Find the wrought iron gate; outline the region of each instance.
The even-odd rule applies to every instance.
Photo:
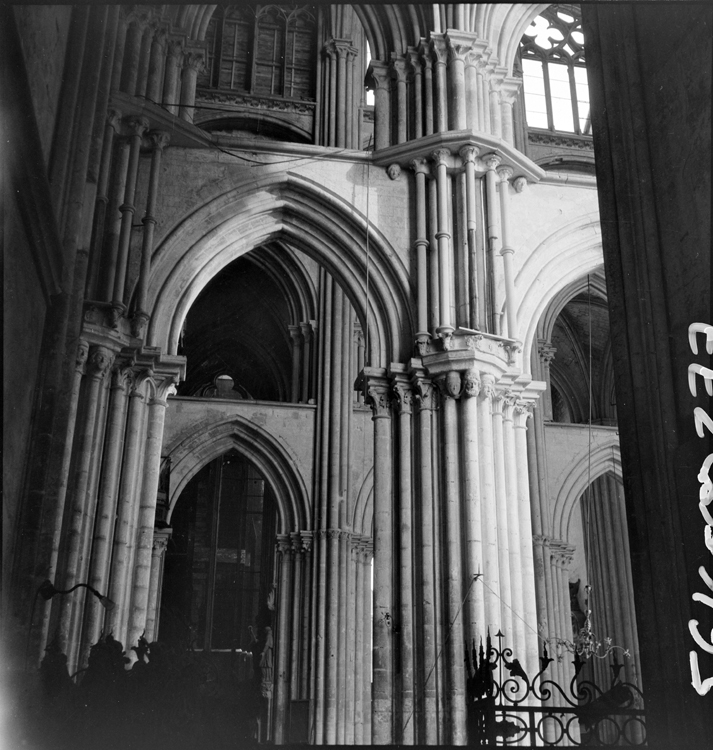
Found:
[[[575,652],[573,660],[575,675],[566,689],[545,675],[553,659],[549,657],[546,646],[540,659],[540,670],[531,680],[510,648],[502,646],[503,635],[499,631],[497,648],[488,634],[485,650],[481,642],[479,649],[466,647],[466,663],[468,708],[468,736],[470,746],[518,745],[522,746],[640,746],[646,744],[645,717],[643,694],[636,685],[620,680],[622,666],[614,657],[610,666],[612,673],[611,683],[605,689],[581,677],[584,663]]]

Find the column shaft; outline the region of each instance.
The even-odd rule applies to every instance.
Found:
[[[460,391],[460,373],[450,372],[441,388],[442,395],[441,406],[443,434],[443,498],[445,521],[445,557],[446,603],[447,621],[443,636],[447,641],[445,652],[447,663],[446,675],[450,730],[448,738],[451,744],[460,745],[466,743],[466,713],[465,674],[463,666],[463,655],[464,633],[461,605],[463,596],[463,582],[461,540],[462,523],[460,509],[459,477],[458,466],[459,456],[457,414],[456,403],[452,395],[456,389],[455,385],[448,386],[457,380],[457,390]]]
[[[119,209],[121,216],[120,233],[118,247],[116,273],[114,278],[113,295],[113,304],[118,307],[125,308],[124,301],[126,277],[128,268],[129,251],[131,236],[131,231],[135,209],[134,203],[138,171],[140,146],[143,133],[148,127],[148,120],[141,118],[131,118],[128,122],[131,132],[129,140],[129,155],[123,201]]]
[[[145,455],[140,493],[140,505],[137,529],[137,538],[135,558],[133,569],[133,581],[127,646],[136,642],[146,626],[146,622],[156,505],[159,480],[161,452],[165,414],[167,405],[162,393],[158,392],[149,403],[146,440],[144,450]]]
[[[123,613],[125,609],[128,585],[127,578],[129,570],[128,546],[131,542],[130,531],[131,519],[134,500],[133,488],[138,469],[143,440],[144,405],[144,396],[140,391],[144,383],[135,382],[129,397],[128,417],[125,434],[117,513],[113,542],[109,591],[109,598],[115,602],[116,606],[107,616],[107,629],[113,633],[116,639],[124,639],[119,630]]]
[[[92,546],[92,553],[88,581],[94,588],[102,593],[106,593],[107,589],[112,538],[114,530],[122,448],[124,441],[124,432],[126,425],[128,371],[120,366],[113,372],[110,404],[105,445],[102,458],[102,472]],[[98,641],[101,629],[104,611],[96,597],[88,597],[86,604],[79,663],[83,665],[88,657],[91,646]]]
[[[478,399],[478,432],[480,453],[481,507],[481,517],[483,544],[483,580],[482,584],[484,600],[485,620],[483,624],[483,635],[487,634],[488,628],[493,636],[504,624],[500,615],[501,603],[492,592],[501,590],[498,537],[498,503],[496,494],[495,471],[492,401],[494,393],[494,378],[491,374],[481,373],[481,390]]]
[[[96,418],[104,375],[111,366],[113,355],[105,347],[91,347],[89,355],[84,393],[81,394],[84,405],[78,437],[75,463],[73,495],[66,524],[66,543],[64,559],[64,572],[61,588],[66,590],[83,581],[77,579],[79,569],[82,544],[82,532],[86,514],[90,512],[90,499],[87,492],[96,431]],[[71,630],[72,610],[80,606],[80,598],[75,594],[62,597],[60,605],[59,646],[68,657],[68,663],[73,663],[70,654],[74,652],[77,644],[71,642],[72,635]]]
[[[285,730],[288,716],[290,673],[289,675],[288,661],[290,622],[290,603],[292,598],[291,583],[292,552],[289,537],[278,537],[278,547],[280,559],[279,570],[279,594],[278,603],[276,683],[275,695],[273,707],[273,721],[274,729],[273,742],[277,745],[283,744],[287,739]]]
[[[421,666],[420,685],[417,695],[422,694],[421,719],[419,726],[419,741],[429,745],[436,744],[438,738],[435,671],[436,655],[434,556],[434,534],[433,519],[434,511],[432,454],[433,450],[432,417],[434,391],[430,382],[419,379],[416,383],[419,414],[419,474],[420,538],[419,544],[421,568],[420,612],[421,622]]]
[[[166,548],[171,529],[155,529],[152,548],[150,579],[146,624],[146,638],[150,643],[158,639],[159,620],[163,575]]]
[[[513,263],[514,250],[511,246],[509,232],[509,179],[513,173],[510,168],[505,167],[498,170],[500,181],[499,185],[502,241],[502,248],[500,252],[503,258],[503,264],[505,288],[505,302],[508,331],[509,338],[514,339],[518,337],[517,316],[517,299],[515,295],[515,289]]]
[[[512,614],[513,602],[509,553],[509,527],[512,522],[509,516],[504,449],[502,401],[502,393],[496,393],[493,399],[492,420],[492,442],[493,448],[498,547],[497,551],[500,580],[499,592],[501,599],[500,613],[501,617],[501,629],[505,635],[508,642],[513,643]]]
[[[369,395],[374,411],[374,594],[373,619],[372,744],[391,744],[393,740],[393,661],[392,650],[393,592],[392,572],[393,568],[393,503],[391,422],[387,386],[379,384],[369,386]]]
[[[463,397],[461,401],[462,431],[462,452],[464,503],[466,519],[466,557],[467,565],[464,580],[469,587],[476,574],[483,574],[483,539],[480,464],[478,452],[479,429],[478,420],[478,395],[482,386],[476,370],[465,373]],[[483,629],[485,622],[484,588],[481,582],[476,582],[471,587],[467,603],[466,634],[468,646],[481,635],[485,634]]]

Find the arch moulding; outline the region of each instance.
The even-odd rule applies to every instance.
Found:
[[[270,485],[275,495],[278,511],[278,533],[284,534],[294,531],[309,530],[311,517],[309,494],[296,462],[281,443],[257,424],[240,416],[232,417],[199,430],[167,447],[164,452],[171,462],[168,522],[181,494],[190,480],[207,464],[234,448],[253,463]]]
[[[612,473],[620,482],[622,478],[621,458],[617,433],[613,432],[606,440],[596,446],[591,452],[591,466],[589,455],[585,455],[573,466],[558,493],[554,504],[553,525],[553,534],[555,538],[566,540],[571,517],[577,502],[590,483],[606,473]]]
[[[306,254],[325,268],[345,291],[362,323],[368,320],[371,364],[383,366],[410,356],[414,334],[414,306],[407,269],[382,233],[349,203],[324,187],[298,175],[281,173],[248,179],[209,201],[187,217],[168,234],[154,254],[149,287],[150,322],[149,343],[171,353],[176,353],[184,319],[196,297],[209,281],[230,262],[264,244],[277,240]],[[365,244],[368,231],[370,251],[368,275],[369,301],[367,316],[366,303],[367,274]]]

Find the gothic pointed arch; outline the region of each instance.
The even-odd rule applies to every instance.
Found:
[[[600,476],[610,473],[621,482],[622,475],[621,458],[618,437],[614,431],[600,439],[591,451],[579,457],[571,468],[567,477],[560,487],[554,502],[553,517],[553,533],[556,538],[567,539],[567,534],[572,514],[580,497],[589,485]]]
[[[173,444],[165,447],[164,455],[171,461],[171,483],[168,501],[169,506],[168,521],[182,492],[192,477],[211,461],[232,449],[236,450],[252,462],[270,485],[275,495],[278,509],[278,533],[283,534],[310,528],[309,494],[306,484],[297,467],[297,461],[289,448],[253,421],[240,416],[235,416],[177,437]]]
[[[331,191],[303,177],[288,173],[259,180],[248,179],[203,205],[172,230],[156,250],[149,285],[149,298],[152,311],[149,338],[151,344],[176,353],[183,320],[201,290],[227,264],[257,247],[276,240],[287,243],[322,264],[344,290],[368,334],[370,364],[381,367],[410,355],[414,332],[412,292],[409,287],[408,271],[383,234],[366,220],[365,215]],[[365,251],[367,231],[369,235],[369,254]]]
[[[515,283],[517,290],[523,290],[519,299],[517,315],[520,329],[517,338],[523,342],[523,367],[528,370],[532,348],[536,343],[538,324],[553,299],[564,290],[601,266],[601,233],[597,212],[583,215],[564,225],[550,227],[550,234],[543,239],[539,237],[528,238],[525,245],[533,244],[535,249],[523,253],[527,258],[517,272]],[[539,283],[533,284],[531,279],[537,279]]]

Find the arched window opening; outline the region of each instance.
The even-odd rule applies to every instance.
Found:
[[[276,530],[276,502],[269,485],[251,462],[234,450],[214,460],[195,475],[185,488],[172,515],[172,533],[166,555],[161,610],[161,641],[176,647],[201,649],[209,651],[249,650],[258,626],[273,599],[274,545]],[[246,664],[246,679],[250,676],[252,665]]]
[[[609,315],[606,300],[595,294],[590,295],[585,291],[570,300],[557,317],[551,335],[551,342],[557,351],[550,365],[551,376],[557,385],[550,385],[553,410],[553,421],[585,424],[589,421],[590,401],[591,396],[591,418],[594,425],[615,425],[615,415],[609,403],[612,397],[610,382],[613,382],[610,359],[606,358],[610,338]],[[590,355],[591,359],[591,395],[590,390]]]
[[[188,362],[186,380],[179,388],[179,395],[185,396],[276,401],[289,401],[291,394],[290,383],[292,364],[292,349],[289,330],[292,319],[289,301],[275,279],[248,256],[243,256],[227,266],[207,285],[193,304],[187,315],[181,349]]]
[[[591,124],[589,112],[589,96],[585,60],[584,40],[579,9],[577,5],[561,4],[551,6],[541,13],[532,23],[525,33],[520,45],[526,115],[528,127],[585,135],[591,135]]]
[[[219,6],[211,20],[206,35],[208,63],[198,82],[199,87],[234,91],[261,96],[269,96],[313,101],[315,96],[316,44],[316,17],[312,6],[248,5]]]

